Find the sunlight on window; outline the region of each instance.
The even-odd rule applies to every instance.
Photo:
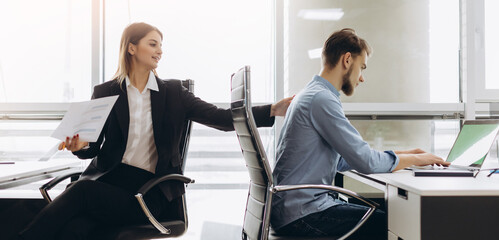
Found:
[[[485,61],[485,66],[486,70],[485,74],[486,78],[486,89],[499,89],[499,78],[495,71],[499,63],[499,30],[496,25],[499,21],[499,16],[497,13],[499,10],[499,1],[495,0],[485,0]]]
[[[67,0],[49,0],[45,1],[29,0],[20,0],[18,1],[0,1],[0,24],[1,28],[0,49],[0,102],[66,102],[89,99],[91,88],[91,61],[90,57],[91,39],[91,1]]]
[[[442,0],[440,1],[429,1],[429,38],[430,54],[429,58],[430,78],[430,103],[436,103],[457,102],[459,94],[459,6],[459,2],[452,0]]]
[[[105,80],[109,80],[115,73],[118,59],[119,42],[123,30],[130,22],[145,22],[153,25],[163,32],[163,55],[157,70],[160,78],[166,79],[171,78],[182,79],[189,78],[195,81],[195,94],[208,102],[230,102],[230,75],[245,65],[251,65],[252,76],[253,102],[273,102],[272,45],[272,35],[271,31],[272,23],[271,1],[266,0],[250,1],[217,0],[211,1],[198,0],[192,1],[162,0],[130,0],[128,5],[120,0],[107,0],[106,5],[106,49]]]

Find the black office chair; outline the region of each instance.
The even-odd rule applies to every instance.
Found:
[[[103,236],[98,236],[105,239],[128,240],[137,239],[153,239],[177,237],[186,232],[188,227],[188,221],[186,205],[185,194],[176,199],[178,208],[175,213],[168,212],[168,216],[153,216],[149,210],[146,203],[143,198],[146,193],[155,186],[165,181],[179,181],[186,184],[195,182],[191,179],[180,174],[171,174],[151,179],[140,188],[135,196],[141,206],[144,213],[151,222],[137,225],[130,225],[107,229],[101,233]],[[79,178],[82,172],[75,172],[57,177],[45,184],[39,189],[43,197],[50,203],[52,200],[47,192],[63,180],[70,178],[74,181]],[[182,172],[184,172],[190,137],[191,125],[191,121],[187,120],[183,130],[180,146],[180,151],[183,164],[181,165]],[[182,81],[183,86],[187,88],[190,92],[193,92],[194,84],[193,80],[188,79]],[[172,219],[172,215],[176,216]]]
[[[274,186],[271,169],[254,120],[251,109],[250,80],[250,69],[248,65],[232,75],[231,86],[231,108],[234,125],[250,177],[250,187],[248,195],[242,233],[242,239],[247,240],[265,240],[269,239],[270,226],[271,204],[273,194],[277,192],[309,188],[318,188],[333,191],[357,199],[370,207],[369,209],[354,228],[339,239],[344,239],[356,231],[370,217],[377,207],[378,204],[355,193],[349,190],[329,185],[290,185]],[[270,239],[311,239],[310,237],[304,238],[277,236],[271,234]],[[322,237],[317,239],[331,239]]]

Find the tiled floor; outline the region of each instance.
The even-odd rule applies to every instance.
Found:
[[[232,189],[228,190],[210,189],[195,189],[186,191],[189,225],[188,232],[178,239],[193,240],[228,240],[241,239],[241,233],[247,194],[247,190],[240,190]]]

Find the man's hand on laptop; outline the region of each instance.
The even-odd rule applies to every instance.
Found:
[[[451,162],[447,162],[441,158],[433,154],[424,152],[426,153],[414,154],[415,158],[416,156],[415,163],[412,165],[418,166],[433,165],[435,164],[439,166],[449,166]]]
[[[409,167],[414,165],[417,166],[433,165],[444,166],[448,166],[451,164],[448,162],[446,162],[441,158],[433,154],[424,151],[420,149],[411,149],[413,150],[401,151],[394,151],[400,159],[399,163],[394,170],[395,171]]]

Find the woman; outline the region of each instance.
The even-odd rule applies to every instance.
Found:
[[[124,30],[120,46],[119,64],[114,80],[95,86],[92,99],[115,95],[119,96],[96,143],[81,142],[78,135],[68,137],[60,144],[59,149],[68,149],[81,159],[94,158],[80,179],[41,211],[31,224],[20,234],[23,239],[88,239],[96,230],[114,225],[123,225],[147,221],[133,195],[141,185],[155,176],[160,176],[171,173],[182,173],[180,166],[179,144],[184,121],[188,119],[225,131],[233,130],[232,119],[230,110],[221,109],[198,98],[184,88],[179,80],[162,80],[158,78],[155,70],[162,55],[162,34],[156,27],[143,23],[133,23]],[[171,209],[170,202],[183,194],[182,184],[163,183],[159,188],[151,190],[145,197],[151,211],[155,216]],[[275,104],[252,108],[258,126],[272,126],[274,120],[273,116],[284,116],[292,98],[286,98]]]

